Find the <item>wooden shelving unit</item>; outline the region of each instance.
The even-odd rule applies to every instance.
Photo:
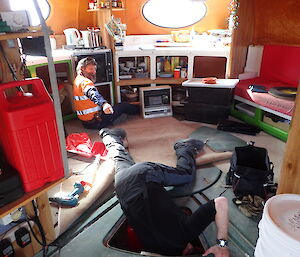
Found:
[[[112,9],[108,8],[98,8],[96,9],[89,9],[86,11],[91,12],[106,11],[124,11],[127,9],[123,8],[110,8]]]
[[[0,41],[2,40],[6,40],[19,38],[34,37],[43,36],[43,32],[41,31],[37,31],[33,32],[21,32],[1,34],[0,37]]]
[[[35,215],[31,201],[35,200],[39,218],[44,230],[47,243],[51,242],[56,239],[48,198],[48,191],[62,182],[64,178],[48,183],[36,190],[26,193],[18,199],[0,208],[0,218],[4,217],[20,207],[24,207],[28,216],[33,218]],[[14,79],[9,69],[9,65],[4,60],[6,55],[6,57],[9,63],[15,67],[17,79],[22,80],[23,78],[20,67],[22,66],[18,44],[16,39],[20,38],[35,37],[43,36],[45,40],[45,45],[48,61],[52,59],[52,55],[50,53],[50,44],[49,35],[51,33],[42,19],[42,31],[16,32],[12,32],[0,34],[0,43],[4,50],[5,55],[4,54],[0,55],[2,66],[3,77],[1,82],[4,83],[12,81]],[[41,247],[34,238],[31,245],[23,249],[16,249],[20,252],[26,252],[26,256],[32,256],[38,252],[41,248]],[[54,65],[49,72],[51,80],[51,84],[56,91],[57,89],[57,83],[52,83],[52,81],[56,81],[56,77]],[[58,94],[54,98],[54,104],[55,112],[59,114],[57,106],[60,108],[59,98]],[[57,121],[59,132],[64,131],[59,127],[62,123],[61,118]],[[39,238],[39,229],[34,224],[33,229]],[[64,165],[66,175],[68,169],[67,165]],[[6,6],[1,3],[0,6],[0,10]],[[38,7],[37,8],[41,18],[42,15]],[[8,40],[12,40],[14,44],[10,44]],[[63,145],[61,147],[65,152],[65,146]],[[63,155],[63,158],[66,162],[66,159]],[[21,256],[19,253],[15,256]],[[14,247],[18,247],[15,243]]]
[[[149,78],[132,78],[134,79],[122,80],[121,80],[117,82],[115,82],[116,84],[116,86],[120,86],[137,85],[149,84],[154,83],[152,82],[154,81]]]
[[[7,215],[16,209],[26,205],[27,204],[32,200],[39,197],[44,194],[48,192],[48,190],[49,190],[59,184],[65,179],[63,177],[62,179],[49,183],[46,184],[42,187],[31,192],[27,193],[26,193],[20,198],[8,204],[1,208],[0,209],[0,218],[1,218]]]
[[[173,78],[158,78],[153,80],[149,78],[132,78],[134,79],[122,80],[115,82],[115,85],[118,86],[138,85],[149,84],[183,84],[181,83],[185,81],[188,79],[184,78],[175,79]]]
[[[88,9],[87,12],[99,12],[104,11],[102,12],[106,11],[110,11],[112,9],[108,8],[99,8],[95,9]]]
[[[115,11],[125,11],[127,9],[123,8],[113,8],[110,10]]]
[[[156,78],[154,81],[155,84],[183,84],[181,83],[187,80],[187,78],[180,78],[176,79],[172,78]]]

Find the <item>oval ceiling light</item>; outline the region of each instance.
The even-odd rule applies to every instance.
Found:
[[[143,5],[142,12],[145,19],[156,26],[168,28],[179,28],[189,26],[194,24],[198,22],[205,16],[207,9],[205,4],[203,0],[149,0]]]

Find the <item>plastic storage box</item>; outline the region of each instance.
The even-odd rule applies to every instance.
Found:
[[[224,105],[230,105],[233,97],[233,91],[235,87],[239,80],[237,79],[217,79],[217,84],[206,84],[201,82],[201,79],[194,79],[188,80],[181,84],[186,87],[188,92],[188,102],[201,103],[211,104]]]
[[[185,118],[189,120],[215,124],[228,118],[233,97],[233,91],[235,87],[239,80],[237,79],[217,79],[216,84],[211,84],[201,83],[202,79],[191,79],[193,80],[188,80],[182,83],[183,86],[187,88],[188,94],[187,102],[185,105]]]
[[[52,99],[51,99],[41,79],[31,79],[30,80],[18,81],[0,84],[0,117],[1,121],[0,126],[0,141],[9,162],[20,174],[25,192],[30,192],[44,185],[45,183],[57,180],[64,176],[64,171],[58,135],[55,113]],[[7,90],[12,88],[26,86],[32,89],[30,94],[25,94],[18,92],[13,96],[6,94]]]

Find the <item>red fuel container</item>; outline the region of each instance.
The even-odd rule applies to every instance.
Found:
[[[25,192],[30,192],[44,185],[45,183],[57,180],[64,176],[64,171],[57,128],[53,102],[41,79],[27,79],[29,80],[17,81],[0,84],[0,142],[7,156],[9,163],[20,173]],[[31,88],[31,94],[19,92],[12,96],[6,94],[8,88],[22,87],[27,85]]]

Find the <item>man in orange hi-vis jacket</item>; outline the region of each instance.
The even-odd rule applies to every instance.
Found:
[[[76,111],[77,117],[81,120],[84,127],[90,129],[100,129],[117,123],[123,119],[126,118],[126,114],[137,114],[138,112],[137,107],[124,102],[111,106],[98,91],[95,86],[97,65],[96,61],[90,57],[86,57],[79,61],[76,69],[77,75],[74,81],[73,88],[73,97],[74,107]]]

